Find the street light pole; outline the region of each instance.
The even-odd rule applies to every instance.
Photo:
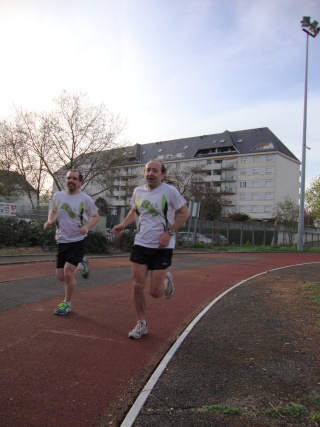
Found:
[[[304,222],[305,193],[305,181],[306,159],[306,140],[307,118],[307,98],[308,76],[308,43],[310,34],[314,39],[320,31],[317,20],[310,24],[310,17],[303,17],[301,24],[302,29],[306,34],[306,53],[305,76],[304,99],[303,129],[302,150],[301,170],[300,189],[299,219],[298,226],[297,251],[303,251]]]

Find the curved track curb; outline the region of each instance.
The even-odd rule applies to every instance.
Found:
[[[309,263],[295,264],[287,266],[270,269],[247,278],[234,285],[222,293],[207,305],[187,327],[171,347],[162,360],[142,390],[119,427],[132,427],[142,408],[150,394],[168,365],[170,361],[189,334],[206,313],[210,310],[210,308],[231,291],[246,282],[262,275],[282,269],[289,268],[311,264],[317,264],[320,262],[311,262]]]

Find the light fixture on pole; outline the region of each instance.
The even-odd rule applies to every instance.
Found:
[[[315,38],[318,34],[320,32],[320,28],[317,21],[310,22],[310,17],[303,17],[301,22],[301,26],[302,30],[306,33],[306,54],[305,77],[304,102],[303,127],[302,154],[301,167],[300,193],[299,216],[298,229],[297,248],[298,252],[303,250],[304,222],[304,216],[305,194],[305,180],[306,158],[306,147],[307,149],[306,140],[307,114],[307,95],[308,73],[308,42],[309,36]]]

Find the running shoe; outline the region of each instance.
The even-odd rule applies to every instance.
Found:
[[[59,304],[57,308],[55,309],[54,314],[59,315],[65,315],[72,311],[71,304],[68,303],[64,301],[63,302]]]
[[[166,273],[167,283],[167,288],[165,292],[165,295],[167,299],[170,299],[173,295],[175,291],[174,282],[173,284],[172,274],[169,272]]]
[[[148,329],[147,324],[145,324],[139,320],[133,330],[129,332],[128,337],[131,338],[136,339],[141,338],[141,336],[146,334],[148,333]]]
[[[81,264],[83,267],[83,268],[80,272],[83,278],[86,279],[88,278],[90,273],[89,274],[88,261],[84,259],[83,260],[81,263]]]

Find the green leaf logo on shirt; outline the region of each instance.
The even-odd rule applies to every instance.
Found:
[[[158,214],[158,213],[154,208],[150,201],[146,200],[144,200],[141,205],[142,207],[146,209],[150,212],[152,216],[157,216]]]
[[[70,218],[75,218],[75,215],[71,208],[67,203],[63,203],[61,207],[61,209],[66,211]]]

